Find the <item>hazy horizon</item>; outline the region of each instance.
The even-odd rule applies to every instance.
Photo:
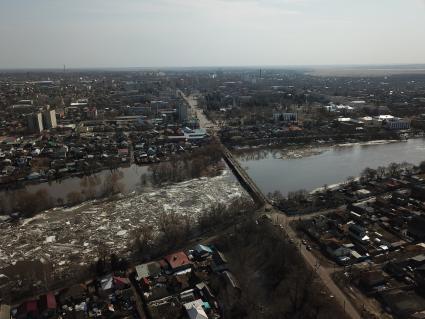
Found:
[[[345,0],[138,0],[77,0],[70,2],[50,0],[23,0],[15,1],[7,0],[2,2],[0,16],[0,40],[5,44],[0,55],[0,69],[60,69],[65,65],[72,69],[135,68],[284,67],[309,67],[316,66],[347,67],[385,65],[416,65],[425,64],[425,42],[421,40],[425,34],[425,0],[359,0],[354,2]]]
[[[230,69],[234,68],[239,69],[256,69],[260,68],[269,69],[301,69],[324,68],[379,68],[383,67],[384,68],[425,68],[425,63],[386,63],[384,64],[309,64],[311,65],[303,64],[281,65],[212,65],[189,65],[175,66],[171,65],[133,66],[93,66],[95,67],[85,66],[81,67],[77,66],[69,66],[64,64],[52,67],[0,67],[0,70],[56,70],[63,71],[65,65],[66,70],[95,69],[150,69],[208,69],[212,68],[219,69],[221,68],[226,69]]]

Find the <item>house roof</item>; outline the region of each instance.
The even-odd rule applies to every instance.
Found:
[[[86,286],[85,285],[77,284],[70,287],[62,292],[59,297],[61,301],[67,299],[67,298],[80,299],[85,299],[86,290]]]
[[[37,301],[35,300],[31,300],[26,302],[20,306],[18,312],[22,314],[33,313],[34,313],[38,312],[38,308]]]
[[[392,291],[382,296],[384,303],[390,307],[394,311],[396,315],[404,315],[404,316],[425,310],[425,299],[414,293],[401,291]]]
[[[415,256],[411,258],[412,261],[417,262],[421,262],[425,261],[425,254],[422,254]]]
[[[186,310],[189,317],[189,318],[194,319],[208,319],[208,317],[204,310],[202,306],[203,306],[204,302],[200,299],[184,304],[184,306]]]
[[[182,251],[181,251],[169,255],[165,257],[164,258],[170,266],[173,269],[190,264],[190,262],[186,254]]]
[[[226,264],[227,262],[227,260],[224,254],[221,252],[217,250],[216,250],[213,256],[214,262],[218,264]]]
[[[195,250],[196,252],[201,254],[206,253],[212,254],[213,252],[211,248],[205,245],[199,244],[195,246]]]
[[[56,299],[54,294],[51,292],[47,293],[47,294],[42,296],[41,299],[43,309],[56,309],[57,305]]]
[[[114,278],[113,276],[113,282],[116,288],[117,287],[123,287],[130,284],[129,279],[121,277],[119,277],[115,276]]]
[[[108,275],[104,277],[100,280],[101,288],[101,289],[105,291],[108,290],[112,289],[113,285],[113,279],[112,275]]]
[[[230,272],[226,270],[222,272],[224,273],[222,274],[224,274],[226,278],[232,286],[234,288],[240,289],[238,288],[240,288],[238,283],[236,279],[231,272]]]
[[[161,265],[157,262],[148,262],[150,263],[141,264],[136,266],[136,269],[137,275],[140,279],[143,278],[151,276],[153,276],[160,273],[161,271]]]

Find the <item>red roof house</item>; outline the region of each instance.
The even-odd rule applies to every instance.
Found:
[[[186,254],[182,251],[181,251],[169,255],[165,257],[164,258],[164,259],[169,265],[172,270],[178,270],[190,267],[190,262]]]
[[[50,292],[45,295],[43,295],[40,299],[40,305],[42,310],[50,310],[55,309],[57,308],[57,304],[55,296],[52,292]]]
[[[35,300],[31,300],[29,301],[28,301],[19,306],[17,318],[25,318],[30,314],[34,315],[38,314],[38,308],[37,301]]]

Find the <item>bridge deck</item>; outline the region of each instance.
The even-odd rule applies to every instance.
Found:
[[[258,205],[263,206],[267,204],[268,200],[256,184],[241,166],[232,153],[222,144],[222,149],[223,157],[230,168],[235,175],[244,187],[253,198]]]

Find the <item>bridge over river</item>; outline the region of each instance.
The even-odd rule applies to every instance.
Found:
[[[218,128],[215,124],[208,120],[203,112],[198,106],[196,98],[192,95],[188,97],[181,91],[177,92],[186,100],[192,111],[200,120],[200,126],[209,130],[220,145],[224,159],[231,170],[241,184],[251,196],[259,208],[257,212],[261,215],[265,213],[269,214],[278,224],[282,226],[282,230],[299,248],[300,254],[308,265],[312,268],[335,299],[349,316],[353,319],[361,319],[362,317],[351,301],[337,285],[333,282],[332,275],[334,269],[321,266],[319,260],[301,244],[301,239],[289,223],[294,218],[289,218],[285,213],[271,206],[267,198],[260,189],[243,168],[234,156],[221,142],[217,137]],[[307,216],[303,216],[305,219]]]

